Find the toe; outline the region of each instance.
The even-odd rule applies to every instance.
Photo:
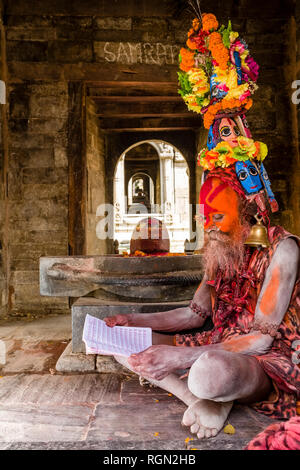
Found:
[[[188,408],[185,412],[182,419],[182,424],[186,426],[190,426],[194,424],[196,420],[193,411],[192,411]]]
[[[206,428],[205,431],[205,436],[206,438],[210,438],[212,436],[212,432],[210,428]]]
[[[201,427],[200,426],[199,432],[198,430],[197,436],[200,440],[201,439],[205,437],[205,428]]]
[[[214,429],[211,430],[211,434],[213,438],[214,437],[218,434],[218,430],[214,428]]]
[[[198,430],[199,430],[199,426],[198,423],[194,423],[191,427],[190,429],[192,434],[197,434]]]

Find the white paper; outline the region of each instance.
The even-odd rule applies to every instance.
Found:
[[[108,327],[104,321],[87,314],[85,320],[83,335],[83,340],[86,346],[86,354],[119,355],[128,357],[132,354],[141,352],[148,348],[152,345],[152,328],[130,327],[121,327],[123,326]]]

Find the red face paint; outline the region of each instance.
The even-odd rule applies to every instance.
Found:
[[[213,226],[215,226],[225,233],[233,232],[237,226],[239,221],[238,200],[238,195],[231,187],[214,176],[213,178],[208,178],[202,186],[200,192],[199,204],[203,206],[202,209],[205,221],[204,225],[204,229],[207,230]],[[218,214],[223,215],[223,219],[219,221],[213,216]]]

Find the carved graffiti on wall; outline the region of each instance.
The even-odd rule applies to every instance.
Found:
[[[97,52],[100,57],[104,59],[105,62],[114,63],[120,63],[129,65],[132,64],[167,65],[178,65],[178,57],[180,46],[167,44],[157,43],[152,44],[147,42],[143,43],[119,42],[105,42],[97,44]]]

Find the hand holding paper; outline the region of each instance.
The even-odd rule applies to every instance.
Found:
[[[83,333],[83,340],[86,346],[86,354],[119,355],[126,356],[143,351],[152,345],[152,328],[130,327],[126,327],[116,326],[112,328],[107,326],[104,321],[87,314],[86,316]]]

